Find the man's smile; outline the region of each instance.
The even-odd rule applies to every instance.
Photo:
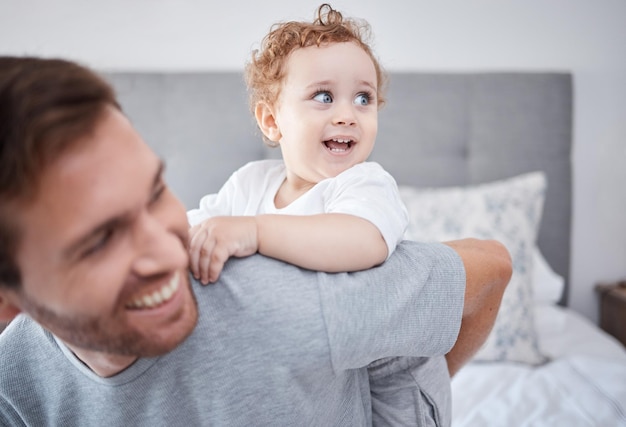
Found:
[[[154,291],[140,295],[135,296],[126,304],[126,308],[137,309],[143,309],[154,308],[170,300],[180,286],[180,272],[176,272],[169,281],[158,289]]]

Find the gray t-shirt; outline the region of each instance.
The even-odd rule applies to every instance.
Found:
[[[380,267],[357,273],[326,274],[301,269],[258,255],[242,259],[229,259],[218,283],[205,287],[193,283],[199,306],[199,322],[191,336],[175,350],[163,356],[139,360],[115,377],[99,378],[72,355],[65,346],[25,316],[19,316],[0,337],[0,423],[8,425],[85,426],[295,426],[364,426],[373,423],[367,365],[373,361],[388,356],[441,356],[454,344],[460,326],[465,282],[463,265],[456,252],[444,245],[403,242],[391,258]],[[424,371],[440,376],[445,366],[442,356],[423,361]],[[430,400],[430,390],[425,390],[425,402]]]

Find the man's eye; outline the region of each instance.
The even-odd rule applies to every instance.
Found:
[[[150,202],[150,204],[157,202],[161,197],[165,191],[166,187],[166,185],[164,184],[160,184],[155,190],[151,197]]]
[[[321,91],[316,94],[313,98],[315,100],[322,103],[332,103],[333,99],[332,100],[332,96],[329,92],[325,91]]]
[[[362,93],[357,95],[354,101],[355,106],[356,105],[365,106],[370,104],[371,100],[371,95],[367,93]]]
[[[114,233],[114,229],[107,229],[98,235],[96,239],[83,253],[83,257],[88,257],[97,253],[103,249],[110,241]]]

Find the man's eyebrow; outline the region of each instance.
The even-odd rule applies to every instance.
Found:
[[[126,218],[127,214],[123,214],[109,219],[98,225],[86,234],[69,245],[63,252],[64,258],[67,259],[71,259],[84,247],[89,244],[90,241],[106,231],[118,227],[128,220]],[[155,188],[159,186],[163,179],[163,175],[165,170],[165,161],[160,158],[159,164],[153,179],[149,192],[152,192]]]

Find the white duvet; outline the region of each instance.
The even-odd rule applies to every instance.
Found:
[[[453,402],[453,427],[477,427],[554,426],[575,427],[579,426],[616,427],[626,426],[626,349],[618,342],[581,316],[570,310],[553,306],[538,306],[535,314],[542,352],[551,358],[550,362],[537,367],[511,363],[472,363],[463,368],[452,380]]]

